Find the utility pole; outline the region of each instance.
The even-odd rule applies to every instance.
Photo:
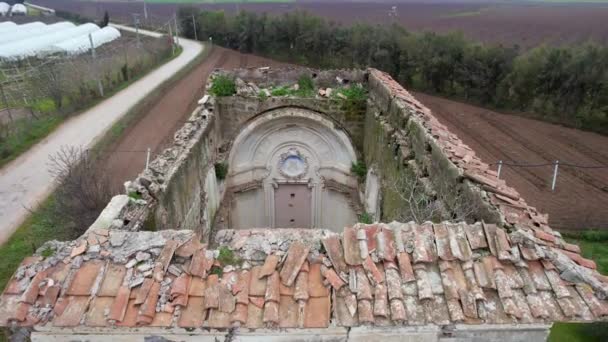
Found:
[[[171,42],[172,50],[172,55],[176,54],[175,53],[175,41],[173,35],[171,23],[169,21],[168,29],[169,27],[169,34]]]
[[[4,91],[4,89],[3,82],[0,82],[0,92],[2,96],[3,101],[8,113],[11,123],[13,122],[13,118],[12,115],[6,95]]]
[[[177,17],[175,12],[174,14],[174,19],[175,29],[175,33],[176,43],[179,44],[179,38],[178,33],[179,35],[178,31],[179,33],[177,22]]]
[[[198,40],[197,33],[196,22],[194,14],[192,15],[193,27],[195,40],[199,41]]]
[[[96,54],[95,47],[93,41],[92,34],[90,33],[88,34],[91,48],[91,54],[93,61],[93,66],[95,70],[95,74],[97,78],[98,87],[99,91],[101,97],[104,97],[104,93],[103,84],[102,84],[97,65]]]
[[[136,31],[137,47],[139,48],[141,45],[139,33],[139,24],[140,22],[138,13],[132,13],[134,24]]]
[[[146,0],[143,0],[144,17],[145,22],[148,23],[148,14]]]

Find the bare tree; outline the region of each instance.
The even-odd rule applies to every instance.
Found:
[[[426,221],[431,221],[436,222],[445,220],[473,222],[479,208],[477,203],[466,198],[458,187],[448,184],[447,180],[442,179],[432,185],[423,181],[426,178],[420,178],[412,172],[405,172],[385,181],[389,190],[394,192],[400,200],[407,204],[395,219],[404,222],[414,221],[418,223],[422,223]]]
[[[73,224],[75,237],[79,235],[86,230],[104,208],[110,199],[112,194],[108,177],[102,172],[96,160],[89,157],[87,151],[79,147],[64,146],[56,154],[49,156],[49,171],[55,178],[58,185],[55,195],[54,207],[57,215],[62,215],[67,224]]]

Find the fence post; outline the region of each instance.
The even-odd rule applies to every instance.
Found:
[[[192,16],[193,25],[194,37],[196,41],[198,41],[196,25],[196,22],[194,14]]]
[[[151,149],[149,148],[147,148],[146,163],[146,168],[144,169],[148,170],[149,166],[149,162],[151,153]]]
[[[91,53],[96,76],[98,85],[98,89],[101,97],[104,97],[104,91],[102,82],[100,77],[99,72],[97,65],[96,53],[95,48],[93,41],[92,35],[93,34],[89,33],[89,40],[91,49]]]
[[[497,174],[497,178],[500,178],[503,162],[502,160],[499,160],[498,165]]]
[[[552,184],[551,190],[554,191],[556,186],[556,181],[558,173],[559,164],[559,160],[556,160],[554,164],[554,168]]]

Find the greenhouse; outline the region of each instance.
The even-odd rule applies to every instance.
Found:
[[[10,9],[10,5],[7,4],[9,3],[4,2],[0,2],[0,16],[5,16],[8,14]],[[9,23],[0,23],[0,30],[5,27],[9,26],[11,25],[4,25]]]
[[[14,4],[11,9],[11,15],[23,15],[27,14],[27,9],[25,5],[21,4]]]
[[[6,38],[11,36],[17,32],[24,30],[29,30],[33,28],[41,28],[47,26],[44,23],[36,21],[37,22],[33,22],[21,25],[17,25],[12,22],[5,22],[2,24],[14,24],[12,25],[7,25],[3,27],[0,27],[0,44],[4,44]]]
[[[54,44],[44,51],[51,53],[65,53],[70,55],[74,55],[84,53],[90,50],[91,46],[89,35],[83,35],[85,36],[80,36]],[[93,44],[95,48],[119,38],[122,34],[115,28],[109,26],[91,33],[90,34]]]
[[[87,52],[90,48],[89,33],[92,37],[94,46],[97,47],[120,37],[120,32],[114,28],[108,27],[101,29],[93,23],[89,23],[76,26],[70,23],[59,23],[46,26],[42,33],[31,28],[28,35],[20,35],[20,39],[4,43],[2,37],[7,35],[8,32],[18,32],[23,30],[21,28],[27,25],[20,25],[17,30],[5,31],[0,31],[0,60],[16,60],[34,56],[43,57],[51,53],[63,53],[71,55]],[[50,26],[54,27],[49,31]]]
[[[75,25],[69,22],[60,22],[55,24],[47,25],[38,22],[39,25],[34,25],[26,27],[23,25],[19,27],[19,29],[6,32],[0,32],[0,47],[13,42],[25,39],[32,37],[43,35],[75,27]]]

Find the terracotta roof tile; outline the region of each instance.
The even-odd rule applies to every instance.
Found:
[[[214,308],[218,308],[220,299],[220,287],[219,283],[218,276],[212,273],[207,279],[207,286],[204,293],[205,301],[205,305],[204,309]]]
[[[208,324],[209,328],[229,328],[231,325],[231,314],[226,312],[221,311],[216,309],[211,309],[209,313]]]
[[[528,271],[533,282],[534,286],[537,290],[545,290],[543,291],[551,290],[551,285],[544,271],[543,265],[538,261],[529,261],[528,264]]]
[[[354,302],[355,308],[354,314],[352,314],[347,303],[347,297],[341,296],[336,295],[333,300],[334,308],[334,317],[336,320],[336,324],[339,326],[349,327],[358,326],[359,324],[357,312],[357,302],[355,298]]]
[[[329,283],[335,290],[339,290],[341,287],[345,285],[345,283],[332,268],[328,268],[324,265],[322,265],[321,268],[321,273],[322,275]]]
[[[111,263],[109,263],[105,271],[103,280],[99,289],[97,293],[98,296],[116,296],[120,287],[121,287],[124,277],[126,273],[126,269],[124,266]]]
[[[258,277],[263,277],[271,275],[275,271],[279,261],[279,257],[274,254],[270,254],[272,255],[268,255],[263,266],[262,267],[258,275]]]
[[[299,317],[299,306],[292,296],[286,296],[282,295],[284,296],[280,296],[279,311],[279,327],[284,328],[294,328],[298,327]]]
[[[384,281],[384,276],[382,272],[378,269],[378,267],[369,256],[368,256],[363,263],[363,267],[367,274],[368,274],[368,278],[376,284],[381,283]]]
[[[374,293],[373,312],[374,316],[378,316],[387,317],[389,316],[389,311],[387,291],[386,286],[381,283],[374,286]]]
[[[372,288],[370,283],[364,271],[360,266],[356,270],[356,285],[357,283],[356,292],[357,298],[359,301],[364,300],[373,300],[372,293]]]
[[[423,262],[429,263],[434,262],[437,258],[437,250],[434,241],[433,225],[430,223],[425,223],[417,227],[414,231],[415,240],[414,241],[414,250],[412,254],[414,263]]]
[[[246,304],[241,303],[237,303],[234,311],[231,315],[230,319],[232,324],[234,325],[241,326],[245,326],[247,322],[248,310],[248,305]]]
[[[159,298],[159,294],[161,286],[159,282],[154,281],[151,287],[147,297],[143,304],[141,305],[138,317],[137,318],[137,325],[145,325],[150,324],[154,317],[156,312],[156,306]]]
[[[57,316],[53,321],[53,325],[59,327],[74,327],[80,325],[81,320],[85,317],[85,313],[87,309],[90,300],[89,296],[68,296],[66,298],[67,304],[65,308],[62,313]]]
[[[280,273],[280,277],[283,284],[287,286],[291,286],[294,282],[301,267],[308,255],[309,247],[305,246],[301,242],[296,241],[291,244],[287,253],[287,257],[284,262],[281,269]]]
[[[450,247],[450,241],[449,236],[448,229],[446,225],[441,223],[442,224],[434,224],[433,226],[435,234],[435,240],[439,259],[450,261],[448,260],[454,260],[457,258],[452,254],[452,250]]]
[[[202,326],[206,315],[206,310],[204,310],[204,297],[190,297],[188,303],[186,307],[182,308],[180,316],[177,323],[178,326],[184,328],[194,328]]]
[[[271,326],[277,326],[279,323],[279,304],[278,302],[274,302],[266,301],[264,307],[263,318],[263,322],[268,325]]]
[[[185,258],[188,258],[192,256],[195,252],[204,248],[204,246],[199,240],[197,236],[195,236],[185,243],[178,247],[175,251],[175,255]]]
[[[264,307],[264,303],[265,303],[264,297],[250,296],[249,298],[249,302],[254,305],[261,309]]]
[[[313,263],[309,265],[308,280],[308,293],[310,297],[324,297],[329,295],[329,291],[325,285],[323,284],[323,280],[321,272],[321,264],[317,263]]]
[[[123,286],[119,288],[119,289],[115,298],[114,299],[109,312],[108,319],[120,322],[124,318],[129,302],[130,293],[131,291],[128,286]]]
[[[400,276],[397,269],[390,267],[385,267],[386,283],[387,287],[388,295],[389,300],[398,299],[403,299],[403,294],[401,288],[401,281]]]
[[[468,239],[470,245],[472,249],[488,248],[488,245],[482,225],[478,223],[471,225],[465,225],[465,232]]]
[[[206,281],[201,278],[197,276],[193,276],[191,279],[189,292],[189,296],[199,297],[203,297],[206,286]]]
[[[305,272],[301,271],[298,275],[294,287],[294,291],[293,295],[294,299],[298,301],[302,300],[306,301],[309,297],[309,272]]]
[[[178,246],[178,241],[174,240],[168,240],[164,246],[159,256],[156,260],[156,265],[154,269],[154,276],[155,280],[159,281],[159,282],[163,280],[164,275],[167,269],[175,251]]]
[[[114,298],[112,297],[95,297],[92,301],[88,310],[85,321],[85,325],[93,327],[100,327],[107,326],[107,322],[106,320],[105,313],[110,311]]]
[[[385,260],[390,261],[394,260],[397,252],[395,248],[395,241],[393,233],[391,229],[382,223],[381,228],[376,236],[376,241],[378,257]]]
[[[280,280],[278,271],[273,271],[268,277],[266,290],[265,297],[265,301],[272,301],[278,303],[280,300]]]
[[[249,300],[249,289],[250,285],[251,273],[247,270],[242,270],[238,275],[238,280],[236,284],[232,288],[232,293],[236,295],[236,302],[243,304],[248,304]]]
[[[323,245],[337,273],[348,273],[349,269],[344,259],[344,252],[339,235],[333,235],[322,240]]]
[[[349,265],[353,266],[360,265],[364,262],[361,256],[361,252],[359,247],[359,243],[357,237],[357,229],[353,228],[345,227],[344,230],[342,239],[344,251],[344,256],[345,262]]]
[[[151,288],[155,281],[151,278],[146,278],[142,284],[137,290],[136,296],[135,299],[135,304],[139,305],[144,303],[147,298]]]
[[[471,259],[472,253],[471,247],[467,239],[465,231],[462,224],[452,224],[448,225],[449,243],[452,254],[458,259],[462,261],[466,261]]]
[[[128,303],[126,309],[123,319],[123,320],[116,323],[117,326],[129,327],[133,327],[136,326],[137,322],[137,318],[139,309],[139,306],[135,304],[135,300],[131,299]]]
[[[4,293],[0,298],[0,323],[4,326],[8,325],[9,317],[13,316],[16,308],[20,300],[20,296],[16,295],[11,295]]]
[[[431,281],[428,274],[427,270],[423,264],[419,264],[414,266],[414,271],[416,275],[417,282],[416,282],[418,290],[418,296],[420,300],[430,299],[434,298],[433,293],[431,286]]]
[[[206,257],[206,249],[199,249],[195,251],[191,260],[190,267],[189,271],[191,275],[196,276],[203,278],[207,277],[207,273],[211,268],[213,264],[213,260]]]
[[[325,328],[329,326],[331,305],[329,296],[324,297],[314,297],[309,299],[306,306],[305,312],[304,327],[307,328]]]
[[[168,327],[172,326],[173,322],[173,313],[164,312],[160,312],[156,314],[154,318],[150,324],[151,327]]]
[[[40,284],[46,276],[46,272],[38,272],[32,279],[29,284],[27,288],[23,293],[21,297],[21,301],[29,304],[33,304],[35,303],[40,291]]]
[[[263,319],[264,312],[263,308],[261,308],[255,305],[248,305],[248,313],[247,318],[246,327],[252,329],[257,328],[261,328],[264,326]]]
[[[172,305],[177,306],[186,306],[188,299],[190,284],[191,280],[191,276],[185,273],[183,273],[174,280],[171,286],[170,294],[170,298]]]
[[[405,252],[399,252],[397,258],[400,272],[403,282],[406,282],[415,281],[415,278],[411,263],[411,260],[409,254]]]
[[[266,287],[267,279],[265,278],[260,279],[259,275],[261,270],[261,266],[256,266],[252,268],[251,272],[249,292],[249,296],[264,296],[266,292]]]
[[[103,262],[99,260],[92,260],[84,263],[80,269],[78,269],[74,277],[71,282],[66,294],[76,296],[87,296],[91,295],[91,291],[94,284],[103,266]]]

